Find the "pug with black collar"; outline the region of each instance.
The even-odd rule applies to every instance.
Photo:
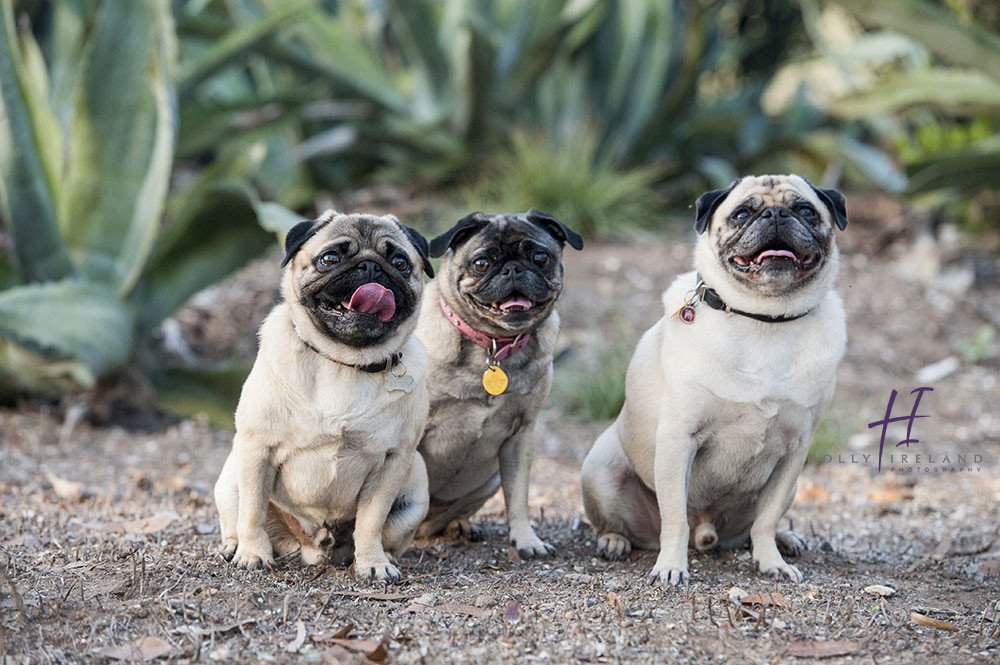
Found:
[[[416,334],[427,345],[430,361],[427,380],[431,398],[430,418],[419,448],[427,465],[431,506],[421,535],[436,535],[451,525],[475,541],[482,532],[467,521],[502,485],[505,500],[510,541],[524,557],[545,556],[554,549],[537,537],[529,521],[528,502],[529,475],[534,445],[534,423],[551,386],[553,357],[560,323],[554,307],[563,287],[562,247],[566,244],[582,250],[583,238],[550,214],[533,209],[523,214],[470,214],[430,242],[430,256],[443,256],[438,277],[428,284]]]
[[[243,568],[272,564],[274,556],[299,552],[302,561],[312,565],[329,557],[337,564],[355,560],[355,576],[360,579],[397,581],[401,574],[385,553],[398,557],[407,548],[428,507],[426,470],[416,449],[430,408],[424,379],[428,359],[422,343],[413,335],[423,288],[422,272],[433,276],[426,239],[391,216],[346,215],[328,211],[317,220],[299,223],[288,232],[281,290],[283,302],[274,308],[260,328],[258,356],[243,389],[235,416],[236,432],[232,449],[215,487],[225,557]]]
[[[776,528],[794,498],[797,478],[805,462],[815,426],[834,393],[835,371],[845,349],[846,331],[843,303],[833,288],[840,263],[833,227],[843,230],[848,222],[844,197],[836,190],[816,188],[798,175],[742,177],[727,188],[706,193],[697,200],[695,271],[678,276],[662,296],[666,314],[640,340],[627,371],[626,403],[616,421],[596,440],[581,469],[586,514],[598,535],[598,552],[611,559],[624,557],[634,547],[660,550],[648,580],[673,585],[689,580],[687,557],[689,542],[699,550],[752,544],[752,557],[760,572],[801,582],[802,573],[782,557],[800,554],[806,544],[800,536]]]

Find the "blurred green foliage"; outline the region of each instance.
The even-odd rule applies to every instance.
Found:
[[[133,359],[153,328],[189,296],[247,261],[283,230],[325,193],[386,181],[435,190],[471,209],[549,208],[590,234],[659,223],[663,206],[685,208],[699,193],[747,172],[796,171],[831,185],[879,189],[961,213],[971,224],[996,225],[1000,155],[1000,11],[993,0],[628,0],[2,0],[0,46],[0,386],[54,392],[90,385]]]

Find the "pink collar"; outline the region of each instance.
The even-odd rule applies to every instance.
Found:
[[[439,303],[442,311],[448,320],[468,339],[491,352],[495,349],[492,359],[499,361],[520,350],[530,341],[530,333],[525,333],[516,337],[496,337],[476,330],[460,318],[439,294]]]

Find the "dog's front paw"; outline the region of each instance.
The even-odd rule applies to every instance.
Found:
[[[227,561],[231,561],[233,558],[239,543],[238,539],[234,538],[229,538],[224,541],[220,551],[221,556]]]
[[[807,544],[804,538],[794,531],[785,530],[783,531],[777,531],[775,535],[775,540],[777,548],[780,554],[787,557],[796,557],[802,554],[807,548]]]
[[[671,557],[662,550],[648,578],[650,584],[665,586],[676,586],[680,584],[687,584],[690,580],[688,569],[686,554]]]
[[[240,568],[254,569],[274,564],[272,548],[270,543],[265,534],[264,538],[242,539],[240,540],[232,558],[232,562]]]
[[[803,576],[797,567],[786,563],[776,552],[774,557],[763,557],[759,559],[755,558],[755,563],[759,571],[763,575],[767,575],[773,577],[779,577],[783,576],[787,578],[791,581],[797,583],[803,581]]]
[[[690,575],[686,567],[682,568],[664,568],[654,567],[647,580],[650,584],[664,586],[677,586],[681,584],[687,585],[690,580]]]
[[[400,570],[386,559],[365,561],[367,560],[355,560],[355,578],[359,581],[390,583],[398,582],[402,577]]]
[[[532,529],[528,528],[522,532],[511,534],[510,541],[520,556],[525,559],[539,557],[545,557],[549,556],[555,552],[555,548],[551,545],[539,539]]]
[[[610,532],[598,536],[597,548],[598,554],[607,559],[612,560],[622,560],[626,558],[631,551],[631,543],[625,536],[617,533]]]

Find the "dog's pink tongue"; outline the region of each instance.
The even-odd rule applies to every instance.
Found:
[[[385,322],[392,318],[395,312],[395,300],[392,291],[376,283],[366,283],[358,288],[352,296],[349,303],[345,304],[346,308],[350,310],[374,315],[381,321]]]
[[[532,306],[532,302],[528,299],[519,295],[511,295],[500,302],[499,306],[501,310],[506,311],[511,310],[520,311],[529,310]]]
[[[782,249],[780,250],[767,250],[763,252],[756,257],[755,262],[759,262],[765,258],[770,257],[782,257],[789,258],[793,260],[797,260],[796,256],[793,252]]]

